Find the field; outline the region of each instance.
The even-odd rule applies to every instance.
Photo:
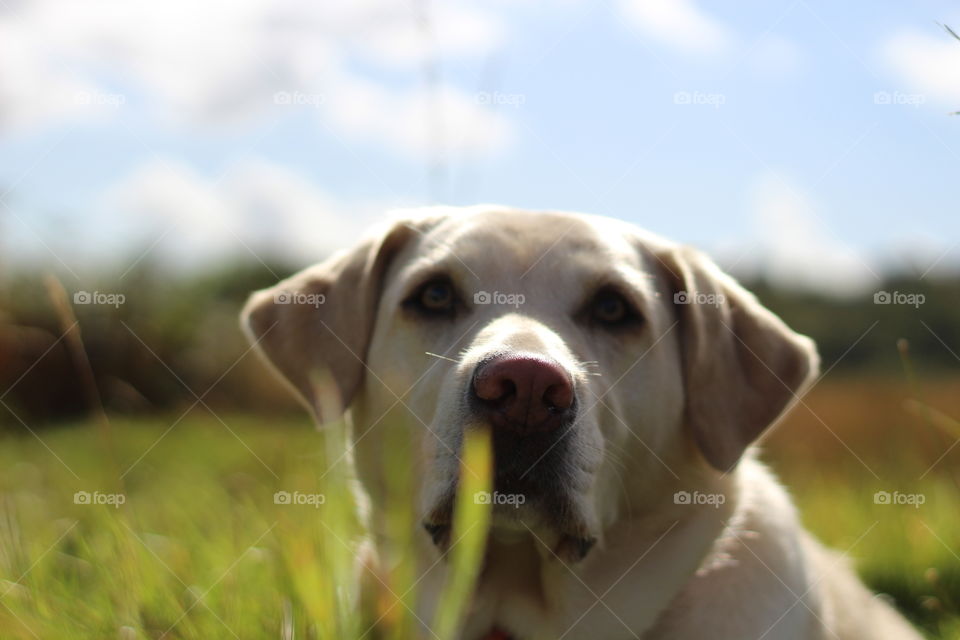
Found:
[[[379,601],[366,612],[357,605],[350,565],[361,530],[352,513],[344,464],[324,473],[342,445],[334,432],[316,433],[305,418],[274,418],[192,412],[174,424],[179,416],[66,425],[38,433],[42,441],[24,431],[0,441],[0,638],[284,638],[415,638],[418,623],[408,609],[415,595],[412,570],[401,554]],[[818,386],[767,441],[763,455],[792,490],[807,526],[833,547],[846,552],[866,582],[887,595],[932,638],[960,638],[960,446],[943,455],[956,441],[955,424],[946,416],[960,416],[958,380],[943,380],[911,387],[900,381],[837,379]],[[417,531],[410,519],[401,511],[389,518],[397,531]],[[933,412],[913,404],[919,397]]]

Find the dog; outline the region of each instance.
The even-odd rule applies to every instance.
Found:
[[[492,435],[494,495],[491,524],[484,561],[460,637],[466,640],[501,639],[820,640],[911,640],[921,638],[887,603],[868,592],[841,555],[827,550],[803,530],[787,492],[756,458],[751,444],[795,402],[819,371],[814,342],[794,332],[705,256],[620,221],[595,216],[484,205],[469,208],[435,207],[406,211],[358,245],[250,297],[241,318],[249,339],[321,423],[350,413],[353,463],[373,515],[385,509],[383,429],[402,429],[414,446],[407,465],[419,471],[415,489],[422,526],[413,551],[421,564],[422,620],[430,620],[449,566],[440,559],[451,543],[451,513],[458,482],[459,452],[467,429],[488,429]]]

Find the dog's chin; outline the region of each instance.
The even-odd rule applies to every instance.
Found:
[[[491,541],[512,542],[531,536],[537,544],[545,549],[545,557],[568,563],[575,563],[584,559],[594,546],[597,537],[589,523],[589,519],[574,507],[578,501],[570,497],[552,497],[548,499],[534,500],[520,504],[491,504],[491,519],[489,537]],[[440,553],[445,554],[450,549],[452,532],[453,498],[446,498],[430,510],[422,524]]]
[[[489,535],[492,540],[509,543],[515,542],[527,537],[532,537],[546,552],[546,556],[568,563],[579,562],[587,556],[596,542],[596,537],[586,524],[584,519],[577,516],[571,517],[565,522],[557,522],[555,518],[545,515],[536,509],[524,505],[518,508],[504,507],[494,507]]]

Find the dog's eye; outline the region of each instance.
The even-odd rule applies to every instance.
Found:
[[[624,317],[626,313],[626,303],[621,297],[611,294],[607,294],[599,297],[594,304],[594,318],[599,321],[608,324],[615,324],[621,321]]]
[[[422,314],[434,316],[449,315],[454,313],[458,298],[453,286],[449,281],[439,279],[430,281],[422,285],[405,301],[404,306],[411,308]]]
[[[445,311],[450,309],[453,303],[454,297],[452,288],[449,283],[441,282],[427,284],[422,290],[420,296],[420,303],[426,309],[436,311]]]
[[[640,316],[629,302],[619,292],[612,290],[603,290],[596,295],[591,305],[590,316],[592,321],[598,324],[609,327],[619,327],[640,322]]]

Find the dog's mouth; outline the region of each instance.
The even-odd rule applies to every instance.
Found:
[[[550,555],[559,561],[572,564],[584,559],[595,545],[597,539],[584,524],[573,524],[563,529],[550,532],[542,529],[538,531],[531,526],[527,527],[529,533],[535,537],[537,541],[549,550]],[[435,509],[423,521],[423,527],[436,547],[445,555],[450,549],[453,531],[452,522],[452,507]],[[513,526],[503,529],[514,535],[521,532]],[[492,525],[492,534],[497,536],[499,525],[495,520]]]
[[[558,559],[565,562],[578,562],[586,557],[596,542],[596,536],[577,498],[578,487],[575,479],[578,475],[569,464],[573,445],[571,432],[567,431],[518,435],[511,433],[495,432],[493,436],[494,484],[492,492],[458,497],[455,479],[423,520],[423,527],[441,552],[446,553],[451,546],[452,524],[455,500],[464,499],[489,504],[492,510],[491,535],[513,536],[531,535]]]

